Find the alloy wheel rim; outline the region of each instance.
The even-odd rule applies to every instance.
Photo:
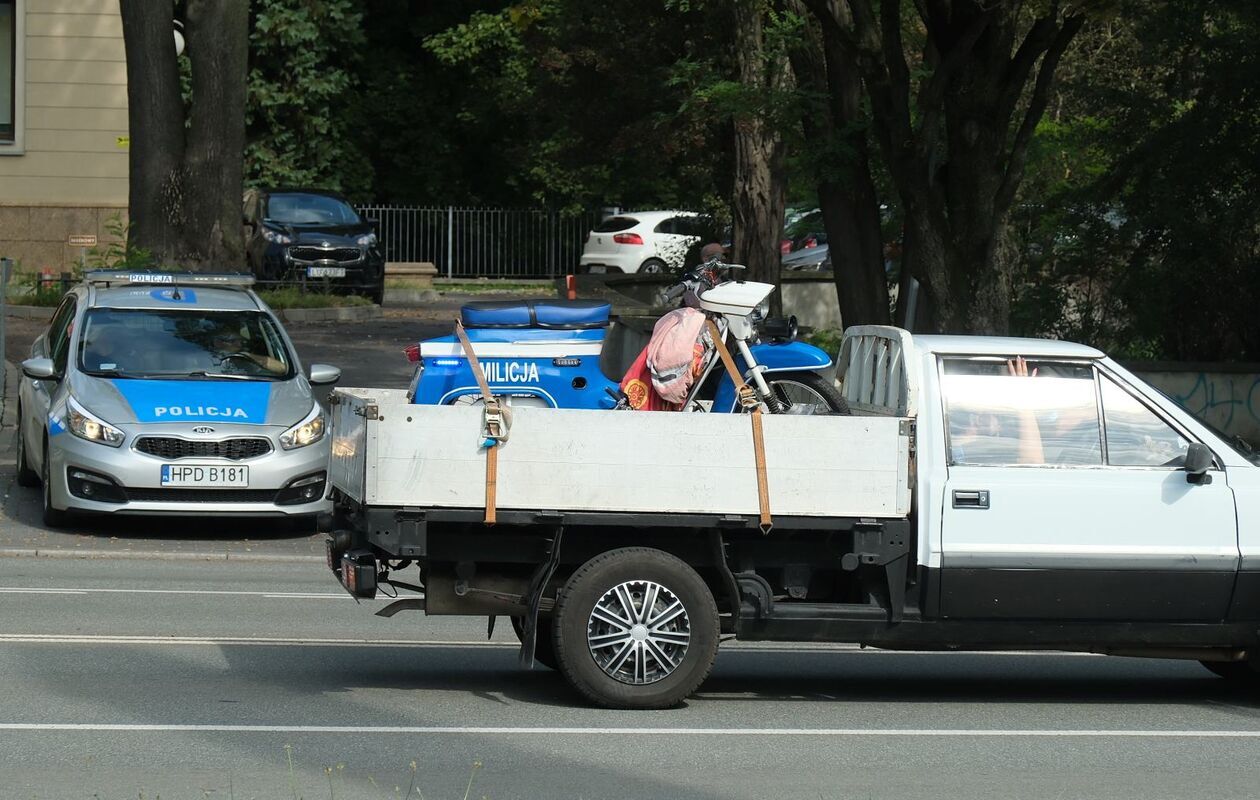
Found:
[[[632,685],[642,685],[654,683],[671,675],[685,658],[690,641],[690,623],[686,608],[676,594],[663,585],[648,580],[633,580],[619,584],[603,594],[596,602],[588,619],[587,632],[589,652],[597,665],[608,675],[619,682]]]

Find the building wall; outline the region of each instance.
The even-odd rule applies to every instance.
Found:
[[[14,258],[23,272],[67,269],[80,258],[80,248],[66,245],[68,235],[93,234],[105,242],[111,217],[126,217],[128,181],[126,62],[118,0],[18,0],[20,79],[19,141],[12,147],[0,146],[0,256]]]

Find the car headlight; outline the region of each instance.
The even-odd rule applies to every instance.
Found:
[[[73,434],[83,439],[104,444],[113,447],[120,447],[126,435],[120,430],[101,420],[88,412],[72,399],[67,400],[67,426]]]
[[[311,445],[321,440],[325,436],[326,419],[320,406],[316,404],[309,415],[300,422],[283,433],[279,438],[283,449],[290,450]]]
[[[356,243],[361,246],[368,247],[372,247],[376,245],[377,241],[377,237],[375,233],[368,233],[357,238]]]
[[[263,227],[262,234],[265,240],[279,244],[288,244],[292,242],[292,238],[288,234]]]

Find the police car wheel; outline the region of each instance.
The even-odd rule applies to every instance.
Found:
[[[27,488],[32,488],[40,485],[40,476],[29,465],[21,424],[22,416],[22,410],[19,404],[17,412],[18,428],[16,464],[17,468],[16,481],[19,486]]]
[[[56,528],[66,526],[68,519],[67,512],[55,509],[52,504],[50,470],[50,461],[47,442],[45,442],[43,462],[41,472],[43,487],[43,508],[42,519],[45,527]]]

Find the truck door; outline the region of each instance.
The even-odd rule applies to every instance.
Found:
[[[1027,377],[1013,358],[944,358],[939,362],[949,459],[942,523],[941,613],[947,617],[981,619],[1208,621],[1225,618],[1239,559],[1234,501],[1224,473],[1214,464],[1209,482],[1192,485],[1181,467],[1190,437],[1143,401],[1140,392],[1105,373],[1092,363],[1046,360],[1027,363]]]

